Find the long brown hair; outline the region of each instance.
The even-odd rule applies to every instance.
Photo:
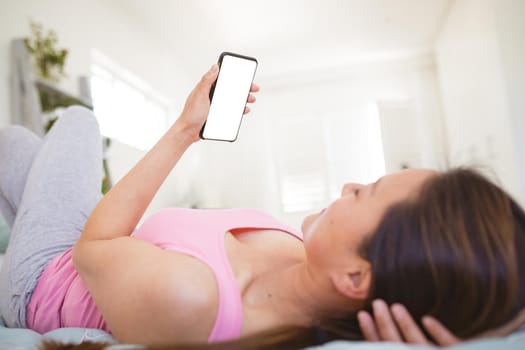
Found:
[[[441,321],[457,336],[468,338],[506,323],[525,307],[525,263],[523,254],[517,253],[525,250],[525,213],[511,197],[476,171],[469,169],[455,169],[431,178],[423,187],[416,200],[396,204],[388,210],[375,233],[363,247],[364,256],[372,263],[373,284],[369,299],[382,298],[388,303],[400,302],[407,307],[417,321],[424,315],[432,315]]]
[[[501,326],[516,316],[525,306],[525,252],[525,232],[525,213],[513,199],[500,188],[472,169],[459,168],[436,175],[425,182],[417,196],[391,206],[387,211],[375,232],[369,235],[360,248],[361,255],[371,262],[372,285],[366,309],[371,310],[371,300],[380,298],[389,303],[403,303],[417,322],[424,315],[434,316],[458,336],[468,338]],[[353,313],[344,318],[319,320],[318,325],[310,327],[288,327],[272,330],[226,343],[193,345],[149,348],[155,349],[298,349],[336,339],[362,339],[355,314]]]

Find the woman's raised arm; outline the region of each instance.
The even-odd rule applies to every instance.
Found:
[[[199,140],[199,131],[207,118],[209,107],[209,91],[217,76],[218,70],[217,64],[213,66],[203,77],[188,97],[182,114],[172,126],[156,144],[103,198],[90,215],[79,241],[104,240],[130,235],[138,223],[151,201],[170,172],[191,144]]]

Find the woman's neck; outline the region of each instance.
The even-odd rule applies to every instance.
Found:
[[[348,300],[346,300],[336,292],[328,278],[319,273],[315,273],[308,265],[305,259],[278,268],[272,267],[258,273],[246,290],[244,296],[244,305],[252,310],[256,310],[262,325],[269,324],[273,327],[284,325],[296,325],[309,326],[314,324],[327,315],[333,316],[344,311],[342,305],[348,304]]]

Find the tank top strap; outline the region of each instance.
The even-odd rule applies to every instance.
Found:
[[[215,232],[221,232],[221,234],[214,235],[215,244],[218,254],[215,263],[210,265],[216,276],[219,292],[219,303],[216,320],[208,341],[213,342],[223,341],[240,337],[243,321],[243,312],[241,292],[228,259],[225,249],[225,233],[231,230],[242,228],[245,229],[269,229],[282,231],[302,240],[302,234],[296,231],[290,227],[281,223],[269,215],[256,209],[233,209],[216,211],[211,215],[219,214],[215,217],[214,223],[220,222],[221,229]]]

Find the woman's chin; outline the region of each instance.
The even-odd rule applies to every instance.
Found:
[[[301,226],[301,230],[303,234],[307,234],[306,233],[311,225],[312,219],[313,219],[312,216],[314,215],[309,215],[304,218],[302,223]]]
[[[303,234],[304,239],[306,239],[309,235],[309,233],[311,230],[312,225],[315,221],[319,214],[313,214],[305,217],[303,221],[301,226],[301,230]]]

